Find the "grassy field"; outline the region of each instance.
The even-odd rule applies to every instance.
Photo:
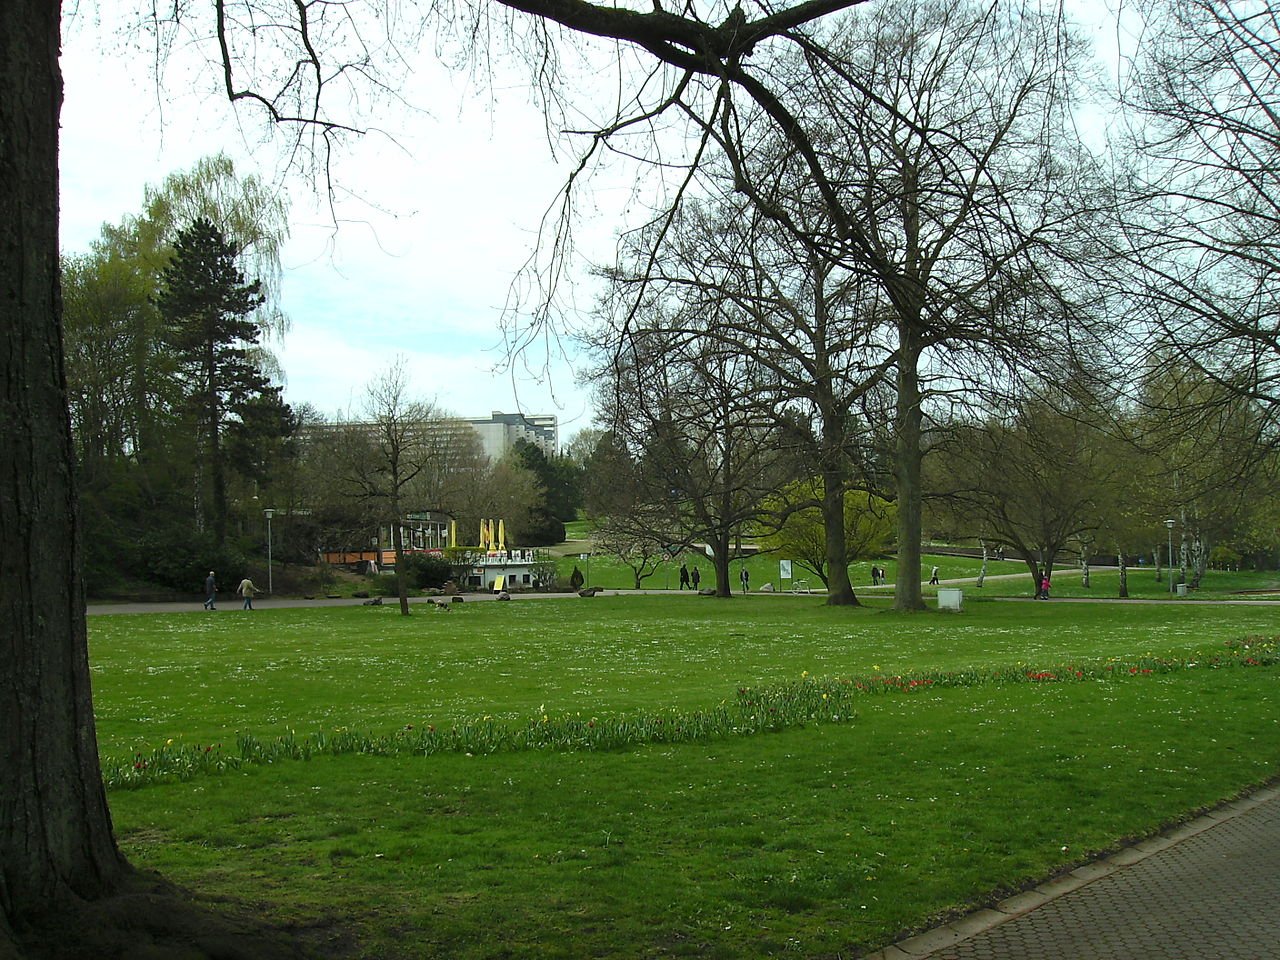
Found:
[[[933,566],[938,565],[942,586],[958,586],[982,596],[1029,597],[1034,591],[1029,569],[1023,560],[989,561],[984,586],[979,592],[973,583],[983,567],[980,558],[926,554],[922,559],[922,577],[927,580]],[[738,571],[746,565],[753,593],[767,583],[779,592],[789,592],[803,581],[815,594],[824,591],[820,579],[794,564],[792,580],[781,580],[778,559],[768,554],[735,561],[731,565],[732,591],[739,592]],[[1280,571],[1245,571],[1229,572],[1208,570],[1200,590],[1192,592],[1189,599],[1229,597],[1239,591],[1271,591],[1280,597]],[[1102,599],[1119,597],[1119,571],[1113,568],[1092,568],[1089,588],[1083,587],[1080,568],[1060,565],[1054,571],[1052,596]],[[619,561],[603,555],[592,555],[586,560],[570,552],[558,560],[561,577],[568,578],[576,565],[589,583],[609,589],[630,589],[635,585],[631,571]],[[859,596],[890,595],[897,572],[895,558],[860,562],[850,565],[850,577]],[[703,587],[714,587],[714,575],[709,558],[694,554],[690,554],[664,565],[641,583],[644,590],[679,590],[679,563],[700,567]],[[1170,594],[1167,570],[1158,582],[1153,567],[1129,567],[1127,579],[1130,598],[1167,599]],[[889,587],[871,588],[870,568],[873,564],[887,570]],[[931,595],[937,588],[926,586],[926,593]]]
[[[221,744],[230,753],[238,732],[269,742],[346,729],[382,736],[409,727],[573,721],[580,727],[620,716],[687,716],[821,679],[889,690],[856,695],[836,718],[816,713],[747,734],[686,738],[603,751],[548,749],[381,756],[361,753],[231,767],[222,773],[110,793],[117,829],[129,857],[211,897],[252,903],[328,954],[374,958],[855,956],[942,915],[1070,865],[1280,773],[1280,670],[1248,664],[1266,644],[1242,651],[1226,643],[1247,635],[1277,634],[1278,611],[1267,606],[1035,604],[971,600],[962,614],[897,614],[882,600],[856,610],[828,610],[816,598],[758,597],[721,600],[677,595],[463,604],[455,613],[400,617],[387,607],[91,617],[90,630],[102,753],[118,760],[158,748]],[[882,677],[931,677],[895,686]]]
[[[818,598],[754,596],[724,600],[689,595],[531,599],[508,603],[463,603],[447,614],[425,612],[404,619],[393,606],[203,612],[92,617],[90,637],[100,744],[104,756],[119,757],[172,740],[205,744],[234,737],[238,730],[265,735],[335,727],[393,728],[406,723],[437,724],[490,715],[506,721],[544,712],[620,711],[644,707],[701,707],[717,703],[740,686],[780,682],[802,675],[845,676],[916,670],[1060,663],[1098,657],[1124,658],[1196,648],[1205,641],[1278,631],[1280,610],[1264,605],[1228,607],[1193,604],[1147,606],[1071,605],[970,601],[961,615],[896,614],[885,597],[856,609],[826,608]]]

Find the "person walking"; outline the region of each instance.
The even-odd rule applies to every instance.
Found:
[[[1045,573],[1040,582],[1040,591],[1038,597],[1038,599],[1050,600],[1050,591],[1051,583],[1049,575]]]
[[[932,568],[931,577],[928,584],[935,585],[940,584],[939,575],[939,567],[935,565]]]
[[[253,599],[259,591],[253,583],[250,578],[246,577],[240,582],[236,592],[243,597],[243,610],[253,610]]]
[[[749,571],[744,565],[740,571],[740,581],[743,593],[749,592],[749,580],[750,578]]]
[[[683,590],[690,586],[690,573],[686,563],[682,563],[679,570],[679,577],[680,589]]]
[[[881,572],[877,566],[873,565],[871,568],[870,574],[872,582],[872,586],[878,586],[880,583]]]
[[[206,599],[204,602],[205,609],[210,610],[216,609],[215,605],[216,595],[216,586],[215,573],[211,570],[205,580]]]
[[[699,567],[694,566],[690,572],[692,588],[696,592],[699,588],[701,577]]]

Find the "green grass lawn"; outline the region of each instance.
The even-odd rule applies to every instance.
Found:
[[[980,558],[928,554],[922,557],[921,574],[925,581],[936,564],[944,586],[958,586],[982,596],[1029,597],[1035,592],[1029,568],[1022,560],[989,560],[984,586],[980,591],[973,585],[983,566]],[[780,578],[779,558],[766,554],[733,561],[730,570],[732,592],[739,592],[738,572],[744,565],[749,570],[752,592],[769,583],[777,592],[789,592],[803,581],[816,594],[825,590],[819,578],[793,563],[791,581]],[[1271,590],[1280,598],[1280,571],[1219,571],[1209,570],[1200,589],[1192,593],[1190,599],[1231,597],[1238,591]],[[1083,588],[1079,566],[1058,566],[1054,570],[1053,597],[1119,598],[1119,572],[1113,568],[1092,568],[1089,588]],[[631,571],[617,559],[593,554],[585,560],[574,553],[558,559],[560,575],[567,579],[576,565],[589,584],[611,589],[630,589],[635,585]],[[692,552],[663,565],[641,583],[645,590],[679,590],[678,570],[681,562],[701,568],[703,588],[715,586],[710,558]],[[1166,599],[1170,596],[1168,570],[1158,582],[1152,567],[1130,566],[1127,579],[1131,599]],[[849,575],[859,596],[891,595],[892,587],[871,588],[870,568],[874,565],[886,569],[889,585],[897,578],[896,558],[851,563]],[[927,595],[937,589],[926,585]]]
[[[856,716],[751,735],[596,752],[535,750],[471,756],[336,756],[258,766],[110,794],[117,829],[129,858],[209,895],[255,904],[315,944],[354,943],[352,956],[393,958],[838,956],[883,945],[899,934],[1152,830],[1280,772],[1280,669],[1263,667],[1130,674],[1068,683],[996,682],[895,692],[856,700]],[[91,617],[91,643],[102,752],[115,758],[165,744],[232,743],[237,730],[273,737],[346,727],[378,732],[485,717],[515,724],[543,714],[591,717],[713,707],[747,688],[792,683],[801,676],[868,678],[912,671],[1011,668],[1018,673],[1114,659],[1121,665],[1154,656],[1203,663],[1232,638],[1277,632],[1280,611],[1265,606],[1041,604],[971,601],[962,614],[897,614],[883,600],[857,610],[825,608],[817,598],[761,597],[727,600],[671,595],[463,604],[456,613],[400,617],[390,607]]]
[[[756,596],[726,600],[686,595],[535,599],[506,603],[463,603],[447,614],[418,611],[405,619],[394,606],[233,611],[91,617],[90,638],[100,745],[104,756],[123,757],[170,740],[202,744],[233,739],[238,730],[268,736],[292,727],[304,733],[339,726],[390,729],[409,723],[439,723],[491,715],[508,721],[541,712],[619,711],[643,707],[698,707],[718,703],[738,687],[794,679],[804,671],[825,677],[923,669],[961,669],[977,665],[1055,665],[1076,659],[1190,650],[1208,640],[1277,631],[1280,610],[1267,606],[1220,607],[1195,604],[1125,607],[970,601],[959,615],[895,613],[885,598],[854,609],[824,607],[818,598]]]

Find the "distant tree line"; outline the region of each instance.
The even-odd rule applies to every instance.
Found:
[[[244,569],[243,553],[257,531],[248,504],[282,477],[296,455],[297,418],[273,383],[274,362],[263,341],[284,323],[270,302],[278,247],[286,229],[286,208],[255,177],[237,177],[229,159],[217,155],[147,191],[144,213],[105,228],[88,253],[63,257],[66,368],[85,540],[87,582],[91,591],[125,580],[193,589],[208,569]],[[244,270],[262,271],[250,280]]]
[[[788,56],[754,64],[774,94],[721,105],[722,118],[700,130],[719,150],[688,172],[690,185],[646,226],[622,237],[591,330],[606,435],[591,461],[614,479],[588,476],[587,504],[612,543],[704,543],[713,555],[719,593],[729,595],[728,564],[742,538],[757,537],[800,558],[827,585],[829,604],[857,603],[845,570],[852,560],[891,548],[898,560],[897,606],[921,608],[920,552],[929,539],[962,540],[1023,555],[1033,583],[1056,558],[1107,553],[1155,562],[1196,584],[1210,562],[1274,565],[1280,541],[1271,517],[1277,482],[1276,384],[1280,375],[1274,283],[1276,215],[1275,17],[1206,0],[1139,4],[1156,28],[1120,78],[1123,108],[1105,97],[1087,42],[1059,13],[972,3],[866,4],[825,20]],[[893,546],[850,538],[851,507],[870,525],[892,518]],[[1079,134],[1081,113],[1116,118],[1107,154]],[[795,537],[798,521],[821,517],[821,536]]]
[[[480,518],[505,518],[513,545],[560,543],[581,502],[580,469],[572,460],[520,440],[506,458],[494,464],[481,454],[474,431],[434,405],[412,396],[408,369],[395,360],[368,385],[363,407],[335,415],[283,403],[269,339],[288,324],[275,305],[279,247],[286,234],[287,208],[255,177],[238,175],[231,161],[220,154],[147,189],[143,213],[106,226],[88,252],[63,256],[67,375],[85,538],[87,584],[91,592],[197,588],[208,569],[245,572],[265,566],[265,509],[276,510],[272,554],[277,561],[312,564],[320,551],[366,548],[380,528],[397,529],[392,520],[426,510],[444,511],[475,541]]]

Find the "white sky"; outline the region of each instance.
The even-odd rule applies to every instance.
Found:
[[[292,200],[292,235],[283,252],[282,306],[293,328],[274,348],[285,374],[286,400],[310,403],[327,413],[359,406],[364,384],[398,355],[407,357],[414,392],[456,415],[483,416],[494,410],[558,415],[562,442],[591,424],[590,390],[575,384],[575,368],[554,355],[549,377],[533,374],[548,361],[546,349],[534,350],[504,373],[499,321],[514,279],[532,250],[540,221],[566,178],[569,156],[553,161],[540,114],[521,87],[479,92],[423,55],[408,95],[431,115],[386,105],[366,122],[394,133],[397,144],[375,134],[355,142],[338,161],[337,186],[361,197],[341,201],[336,232],[323,192],[294,177],[284,185]],[[125,39],[87,18],[65,29],[63,56],[65,99],[62,115],[62,248],[69,252],[84,251],[103,225],[142,211],[143,187],[222,149],[235,159],[238,170],[277,183],[278,147],[259,144],[263,124],[250,109],[237,116],[214,90],[215,79],[176,59],[170,64],[165,92],[157,93],[147,38]],[[625,203],[625,191],[601,185],[591,198],[599,214],[578,237],[584,254],[601,263],[610,259],[617,216],[599,205]],[[590,292],[579,288],[575,306],[590,308]]]

